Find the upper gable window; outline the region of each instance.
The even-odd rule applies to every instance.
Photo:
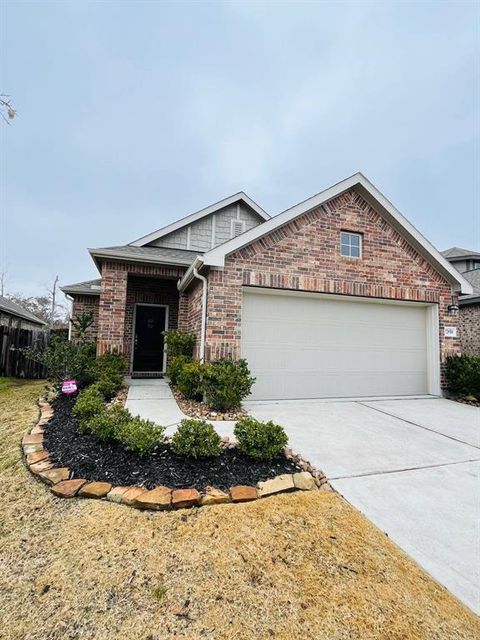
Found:
[[[362,238],[361,234],[357,233],[347,232],[342,231],[340,235],[340,251],[342,256],[346,257],[357,258],[361,258],[362,252]]]
[[[233,238],[240,235],[245,232],[246,222],[245,220],[232,219],[231,222],[231,238]]]

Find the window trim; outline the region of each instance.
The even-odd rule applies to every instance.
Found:
[[[340,255],[342,258],[353,259],[357,260],[362,259],[363,255],[363,234],[359,232],[354,231],[350,231],[342,229],[340,232]],[[351,242],[346,243],[342,241],[343,234],[347,234],[350,236],[354,236],[358,237],[359,241],[359,256],[351,255],[345,255],[343,252],[343,247],[348,246],[350,253],[352,246]]]

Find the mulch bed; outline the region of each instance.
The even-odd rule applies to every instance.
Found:
[[[171,386],[171,389],[177,403],[183,413],[190,417],[198,419],[217,420],[230,420],[235,421],[247,415],[246,411],[241,408],[234,411],[223,412],[217,412],[213,410],[206,404],[202,402],[186,398],[178,390]]]
[[[89,434],[80,434],[76,421],[71,412],[75,398],[61,396],[53,402],[55,414],[45,428],[44,439],[45,449],[50,452],[50,457],[55,466],[67,467],[71,469],[75,478],[108,482],[120,486],[139,485],[150,489],[162,484],[171,488],[182,488],[191,487],[201,491],[207,486],[214,486],[223,490],[235,485],[252,485],[284,473],[293,473],[301,471],[300,467],[286,458],[283,454],[271,461],[266,462],[254,460],[242,454],[235,448],[226,448],[220,456],[195,460],[176,455],[168,443],[159,444],[152,453],[143,458],[125,449],[121,444],[113,442],[105,442]]]

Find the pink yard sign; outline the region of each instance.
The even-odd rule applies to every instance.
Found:
[[[73,394],[77,392],[77,381],[75,380],[64,380],[62,384],[62,391],[63,393],[68,395]]]

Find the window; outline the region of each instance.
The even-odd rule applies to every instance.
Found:
[[[347,257],[360,258],[362,250],[362,238],[361,234],[342,231],[340,235],[340,251],[342,256]]]
[[[473,261],[473,269],[480,269],[480,261]]]
[[[244,233],[246,224],[247,223],[243,220],[232,219],[231,222],[231,238],[233,238]]]

